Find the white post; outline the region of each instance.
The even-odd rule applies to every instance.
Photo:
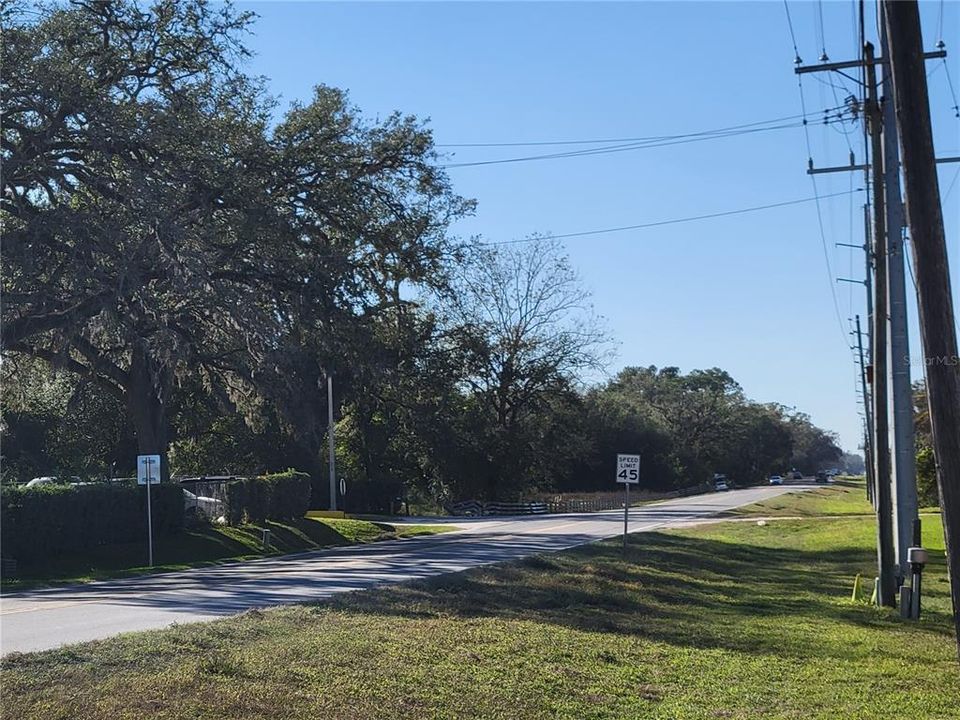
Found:
[[[152,478],[151,468],[153,459],[147,458],[145,462],[146,466],[147,506],[148,542],[148,548],[149,566],[153,567],[154,563],[153,556],[152,521],[151,492]]]

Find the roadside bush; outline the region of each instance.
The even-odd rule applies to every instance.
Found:
[[[933,449],[925,445],[919,448],[916,454],[916,476],[918,496],[921,505],[934,506],[939,505],[939,492],[936,475],[936,464]]]
[[[78,550],[104,544],[131,542],[146,539],[146,488],[132,484],[94,484],[90,485],[43,485],[32,487],[3,486],[0,490],[0,540],[3,556],[26,562],[60,552]],[[151,487],[151,500],[154,532],[168,534],[183,528],[184,506],[182,490],[178,485],[162,484]]]
[[[311,488],[310,475],[291,469],[284,472],[239,480],[229,483],[227,487],[227,521],[234,526],[246,522],[261,523],[268,519],[273,520],[291,520],[303,517],[309,508]]]

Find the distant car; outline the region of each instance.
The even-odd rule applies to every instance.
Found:
[[[791,479],[802,480],[804,476],[803,475],[800,471],[793,470],[789,475]]]
[[[30,481],[26,483],[26,487],[34,487],[40,485],[48,485],[61,484],[63,485],[70,484],[78,485],[87,484],[82,482],[80,478],[76,476],[68,477],[44,476],[31,479]]]
[[[726,491],[730,490],[730,483],[725,475],[721,474],[715,474],[713,480],[714,487],[715,491]]]
[[[826,483],[829,481],[828,474],[823,471],[818,471],[815,478],[816,483]]]
[[[224,502],[215,498],[200,496],[186,490],[182,490],[184,498],[184,509],[187,511],[194,509],[198,512],[211,517],[215,517],[223,514],[224,510]]]
[[[773,475],[769,477],[769,485],[783,485],[783,478],[779,475]]]

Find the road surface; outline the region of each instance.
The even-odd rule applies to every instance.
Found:
[[[623,533],[623,515],[622,511],[502,518],[446,518],[443,522],[459,525],[459,531],[433,536],[311,552],[247,562],[150,576],[9,594],[0,598],[0,654],[48,649],[73,643],[108,637],[120,633],[165,627],[171,624],[210,620],[257,607],[316,601],[337,593],[427,577],[544,552],[556,551]],[[787,487],[761,487],[682,498],[631,509],[630,531],[636,532],[697,522],[737,506],[766,499],[791,489]]]

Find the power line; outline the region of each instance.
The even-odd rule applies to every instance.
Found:
[[[824,227],[822,209],[820,203],[820,196],[815,175],[810,175],[814,193],[819,231],[833,305],[837,321],[845,344],[849,347],[839,307],[834,280],[834,275],[831,265]],[[808,127],[804,123],[804,132],[808,154],[808,158],[812,158],[812,147]],[[801,109],[805,114],[805,102],[802,84],[802,76],[798,75],[798,84],[801,103]]]
[[[797,45],[796,37],[787,0],[783,0],[787,20],[790,34],[794,51],[795,51],[795,64],[799,65],[803,62],[800,57]]]
[[[805,119],[803,115],[795,114],[762,121],[758,121],[708,130],[679,134],[654,136],[598,139],[582,139],[551,141],[478,142],[468,143],[437,143],[435,147],[514,147],[595,144],[652,142],[694,137],[744,129],[796,120]],[[845,109],[844,104],[817,112],[827,114]]]
[[[820,62],[826,62],[828,59],[825,47],[825,36],[823,14],[823,4],[822,0],[818,0],[817,12],[819,23],[819,35],[822,52],[821,51]]]
[[[954,104],[952,108],[955,112],[956,117],[960,118],[960,106],[958,103],[957,96],[953,84],[948,65],[945,58],[943,60],[943,64],[946,74],[946,76],[950,91]]]
[[[586,231],[530,237],[506,241],[483,243],[491,246],[508,245],[545,240],[570,238],[611,233],[670,225],[749,213],[812,202],[851,194],[847,191],[816,197],[810,197],[775,203],[713,213],[617,227]],[[853,193],[860,192],[863,188],[856,188]]]
[[[834,279],[834,275],[831,265],[824,227],[822,208],[820,202],[821,197],[817,186],[816,175],[810,175],[814,194],[813,199],[816,205],[818,227],[831,295],[835,315],[845,346],[850,347],[839,308],[839,302],[837,296]],[[794,31],[787,0],[784,0],[784,7],[796,57],[795,63],[798,65],[802,62],[797,49],[796,38]],[[809,161],[812,162],[812,147],[808,124],[805,118],[803,122],[804,135]],[[801,74],[797,75],[802,115],[806,118],[807,114]],[[826,60],[825,48],[821,59]],[[820,7],[822,20],[822,4]]]
[[[561,159],[628,152],[637,150],[687,144],[716,139],[734,137],[775,130],[794,128],[804,126],[806,121],[799,123],[790,123],[725,132],[716,130],[711,134],[701,134],[694,136],[679,136],[679,138],[660,142],[650,142],[630,143],[580,150],[488,160],[441,164],[436,167],[445,169],[516,163],[544,160]],[[824,124],[829,125],[843,120],[842,115],[833,118],[825,117]]]
[[[946,203],[947,200],[952,192],[957,181],[960,176],[960,167],[958,167],[946,191],[943,193],[941,201],[942,203]]]
[[[944,0],[940,0],[939,6],[937,35],[938,41],[942,41],[943,17],[944,4]]]
[[[799,127],[801,123],[789,123],[780,125],[705,135],[697,137],[688,137],[660,142],[653,142],[631,143],[580,150],[488,160],[445,164],[438,166],[445,169],[454,168],[516,163],[543,160],[560,159],[627,152],[636,150],[700,142],[713,139],[731,137],[787,128]]]

